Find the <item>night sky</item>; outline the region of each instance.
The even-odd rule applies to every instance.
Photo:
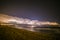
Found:
[[[12,16],[23,17],[21,18],[26,18],[34,20],[47,21],[55,21],[60,23],[60,13],[59,15],[60,11],[60,5],[59,1],[55,0],[57,1],[53,0],[55,1],[49,1],[47,0],[43,1],[39,1],[35,0],[37,1],[33,0],[35,1],[30,0],[26,1],[28,0],[22,1],[15,0],[11,1],[12,0],[8,1],[6,0],[4,1],[0,1],[1,4],[0,9],[0,13],[7,14]]]

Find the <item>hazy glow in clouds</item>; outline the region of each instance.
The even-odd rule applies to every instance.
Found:
[[[30,28],[25,30],[27,30],[34,31],[34,27],[38,26],[47,25],[59,25],[59,24],[55,22],[43,21],[33,20],[21,18],[11,16],[5,15],[0,14],[0,22],[10,23],[14,23],[12,24],[0,24],[3,25],[8,25],[21,24],[27,24],[31,26],[27,26]],[[19,28],[17,25],[16,28]],[[25,28],[19,27],[23,29]]]
[[[24,24],[35,25],[33,26],[37,25],[35,26],[47,25],[60,25],[58,23],[54,22],[45,21],[43,22],[44,21],[33,20],[21,18],[9,16],[7,15],[1,15],[0,13],[1,17],[0,15],[0,21],[7,22],[7,23],[12,22],[16,22],[18,24]]]
[[[19,20],[13,19],[8,20],[8,22],[15,22],[19,24],[24,24],[35,25],[39,25],[37,26],[44,25],[58,25],[58,23],[54,22],[43,22],[36,20],[31,20],[25,19],[21,18],[23,19],[17,19]]]

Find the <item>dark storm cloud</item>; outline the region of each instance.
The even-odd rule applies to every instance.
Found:
[[[17,1],[13,0],[15,1],[2,1],[2,6],[1,4],[2,8],[2,11],[0,11],[9,15],[21,17],[26,18],[39,20],[44,21],[57,21],[57,23],[60,19],[59,12],[59,1],[36,1],[38,0],[34,1],[29,0],[31,1],[24,0],[26,1],[19,1],[15,0]]]

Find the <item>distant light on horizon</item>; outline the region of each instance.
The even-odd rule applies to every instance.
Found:
[[[26,19],[22,18],[16,17],[4,15],[2,16],[1,14],[0,21],[0,22],[4,22],[8,24],[4,24],[4,23],[0,25],[13,25],[17,28],[24,29],[26,28],[21,27],[20,27],[17,25],[15,24],[25,24],[30,25],[27,27],[29,28],[25,30],[27,30],[34,31],[34,27],[39,26],[39,27],[45,25],[53,25],[51,26],[59,25],[59,23],[55,22],[44,21],[34,20],[29,19],[25,18]]]
[[[22,18],[16,17],[5,15],[2,16],[1,14],[1,16],[0,19],[1,17],[0,21],[7,22],[8,23],[12,22],[16,22],[18,24],[23,24],[34,25],[34,26],[37,25],[35,26],[47,25],[59,25],[59,23],[55,22],[44,21],[34,20],[29,19],[25,18],[26,19]]]
[[[18,20],[14,19],[5,20],[2,22],[8,22],[6,23],[15,22],[18,24],[23,24],[34,25],[40,26],[43,25],[60,25],[56,22],[52,22],[46,21],[42,22],[44,21],[32,20],[22,19],[24,18],[21,19],[23,20],[19,19]]]

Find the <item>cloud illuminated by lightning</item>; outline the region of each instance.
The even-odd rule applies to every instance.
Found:
[[[7,15],[1,15],[0,17],[0,21],[7,22],[7,23],[11,22],[15,22],[19,24],[24,24],[35,25],[39,26],[44,25],[60,25],[56,22],[52,22],[46,21],[42,22],[44,21],[33,20],[21,18],[9,16]]]

